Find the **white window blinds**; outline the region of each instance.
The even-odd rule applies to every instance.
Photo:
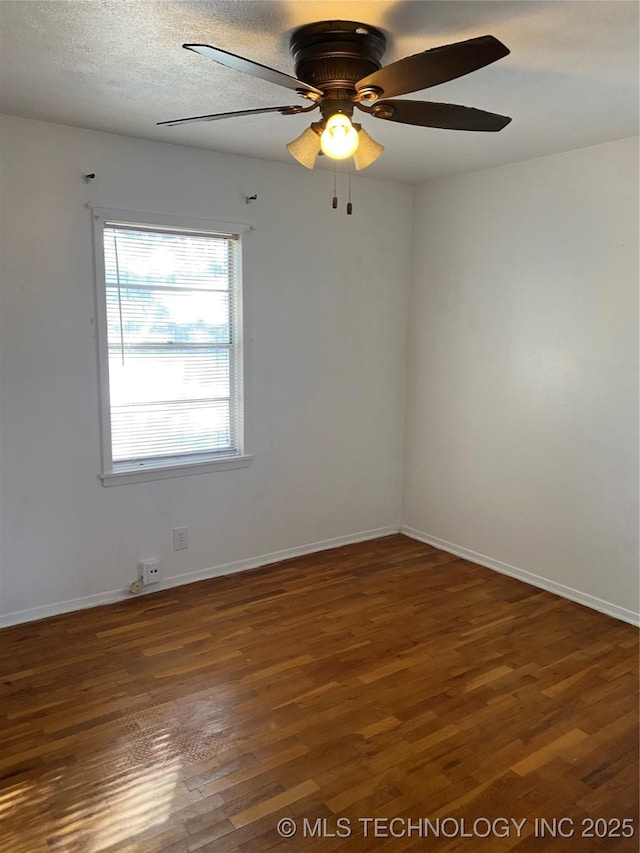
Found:
[[[239,266],[239,242],[238,235],[181,231],[105,221],[103,234],[106,299],[111,451],[113,464],[178,459],[182,461],[239,453],[238,406],[239,361],[237,350],[237,310]]]

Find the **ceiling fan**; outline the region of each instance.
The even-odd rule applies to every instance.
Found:
[[[202,44],[184,44],[183,47],[230,68],[285,87],[312,103],[306,107],[299,104],[245,110],[166,121],[157,124],[170,126],[272,112],[290,116],[319,109],[322,117],[286,146],[293,157],[308,168],[313,168],[318,154],[324,154],[334,159],[353,157],[356,169],[363,169],[376,160],[384,149],[359,124],[352,121],[354,108],[376,119],[426,127],[473,131],[500,131],[512,120],[508,117],[460,105],[424,101],[396,99],[396,97],[429,88],[475,71],[509,54],[509,49],[493,36],[487,35],[430,49],[381,67],[380,61],[386,46],[386,36],[379,30],[366,24],[348,21],[325,21],[305,25],[294,32],[290,41],[290,49],[295,62],[295,77],[218,48]]]

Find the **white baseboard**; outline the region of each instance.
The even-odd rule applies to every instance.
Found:
[[[244,571],[275,563],[292,558],[378,538],[400,532],[398,524],[311,543],[213,567],[178,575],[167,577],[135,596],[140,597],[163,590],[212,578]],[[134,597],[127,589],[109,591],[0,615],[0,627],[5,627],[124,600]]]
[[[640,614],[487,556],[407,526],[392,525],[269,553],[184,574],[167,577],[135,597],[199,581],[261,567],[288,559],[360,542],[371,540],[399,532],[411,538],[525,582],[636,626],[640,626]],[[134,597],[127,589],[109,591],[14,612],[0,616],[0,628],[120,601]]]
[[[114,590],[73,599],[66,600],[23,610],[0,615],[0,628],[33,621],[74,611],[86,609],[123,600],[132,597],[128,590]]]
[[[488,568],[515,578],[535,587],[540,588],[636,626],[640,626],[640,613],[635,612],[535,574],[431,535],[422,532],[410,527],[401,525],[400,532],[409,537]]]

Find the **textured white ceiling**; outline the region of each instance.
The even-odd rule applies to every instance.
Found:
[[[12,115],[284,162],[293,162],[284,147],[310,123],[309,117],[270,114],[171,128],[156,128],[155,122],[189,116],[298,102],[295,95],[280,87],[225,68],[181,48],[183,42],[208,43],[291,74],[295,73],[287,45],[293,29],[309,22],[331,19],[357,20],[380,28],[389,36],[383,64],[435,46],[492,33],[509,47],[512,55],[470,75],[410,97],[458,103],[512,116],[514,121],[501,133],[471,133],[418,128],[364,118],[362,123],[387,150],[366,172],[367,176],[414,182],[514,162],[631,136],[638,134],[638,3],[633,0],[478,0],[318,2],[311,0],[183,0],[174,3],[151,0],[0,0],[0,110]]]

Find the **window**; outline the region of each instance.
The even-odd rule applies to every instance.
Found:
[[[94,210],[98,291],[98,332],[102,411],[103,455],[102,481],[106,485],[247,465],[250,458],[243,454],[242,356],[241,345],[241,237],[236,231],[221,230],[208,223],[152,217],[140,218],[115,211]]]

